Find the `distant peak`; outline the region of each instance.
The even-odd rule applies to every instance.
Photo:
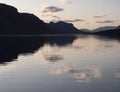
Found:
[[[93,30],[91,31],[96,32],[109,30],[116,29],[116,26],[103,26],[105,27],[100,27]]]

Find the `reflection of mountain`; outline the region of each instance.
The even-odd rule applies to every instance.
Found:
[[[77,38],[75,37],[0,37],[0,43],[1,41],[0,50],[0,63],[9,62],[14,60],[17,59],[20,54],[28,54],[32,53],[31,54],[38,50],[40,47],[44,46],[45,43],[47,43],[51,45],[54,45],[55,44],[59,46],[63,46],[69,44],[70,44]],[[49,57],[49,59],[54,59],[59,58],[60,60],[60,57],[56,56],[58,57]]]
[[[94,36],[93,36],[82,35],[78,37],[72,36],[44,36],[25,37],[21,36],[17,37],[8,36],[4,37],[0,37],[0,43],[1,41],[0,50],[0,61],[1,63],[8,62],[12,61],[18,58],[19,55],[24,54],[22,55],[26,54],[30,54],[34,53],[42,47],[46,45],[44,44],[47,44],[51,46],[58,46],[56,47],[68,46],[73,48],[80,49],[87,46],[85,45],[87,44],[82,44],[82,42],[87,43],[92,43],[89,41],[92,37],[96,39],[96,40],[100,40],[105,41],[106,45],[105,43],[105,48],[107,47],[111,47],[111,44],[107,44],[106,40],[107,41],[109,42],[115,40],[116,42],[116,39],[112,39],[111,37],[111,39],[108,37]],[[46,55],[46,53],[44,53],[46,57],[46,60],[50,59],[49,60],[51,61],[64,59],[60,56],[62,55],[56,54],[53,52],[52,56],[51,53]],[[78,39],[78,40],[75,39],[79,38]],[[99,47],[98,45],[97,47]],[[46,48],[48,48],[47,46]],[[80,39],[82,40],[79,40]],[[85,42],[86,41],[88,42]]]

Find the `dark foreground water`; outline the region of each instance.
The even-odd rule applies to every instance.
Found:
[[[75,36],[69,37],[71,36],[62,36],[56,37],[58,36],[34,37],[0,37],[0,92],[120,92],[120,40],[115,38],[102,37],[98,36],[82,36],[82,35],[77,37]]]

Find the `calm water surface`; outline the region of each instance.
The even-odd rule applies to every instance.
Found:
[[[49,37],[0,37],[0,88],[0,92],[120,92],[120,39],[102,37],[96,36],[82,36],[82,35],[77,37],[73,36],[74,37],[66,36],[68,37],[63,36],[57,37],[53,36]]]

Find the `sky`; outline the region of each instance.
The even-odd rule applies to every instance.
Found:
[[[3,3],[11,5],[17,8],[19,12],[25,12],[32,13],[39,17],[39,18],[45,22],[55,21],[53,22],[60,21],[64,21],[69,23],[73,23],[76,28],[81,29],[94,29],[99,27],[108,26],[116,26],[120,25],[120,10],[119,12],[120,6],[120,0],[0,0],[0,3]]]

